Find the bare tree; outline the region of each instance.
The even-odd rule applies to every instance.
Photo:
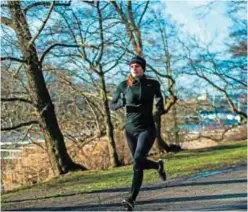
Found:
[[[238,106],[240,105],[234,102],[240,101],[241,106],[244,102],[240,99],[234,99],[231,94],[234,88],[241,94],[244,93],[247,88],[246,81],[238,78],[239,74],[237,74],[237,69],[236,67],[232,69],[229,65],[231,60],[226,60],[219,58],[219,55],[211,53],[208,46],[202,46],[193,38],[190,47],[183,42],[181,42],[184,48],[185,52],[185,57],[188,61],[187,67],[184,67],[184,72],[190,75],[194,75],[205,81],[219,92],[223,94],[223,95],[226,100],[230,110],[235,113],[241,116],[245,121],[247,118],[247,114]],[[197,54],[196,52],[202,52]]]
[[[56,80],[55,85],[53,84],[50,86],[56,86],[56,89],[60,95],[60,96],[56,98],[57,110],[58,117],[61,124],[61,129],[63,130],[64,136],[73,141],[75,141],[80,149],[91,141],[105,135],[105,127],[103,123],[103,113],[100,106],[102,106],[100,97],[97,97],[97,93],[93,93],[88,91],[87,86],[80,83],[75,83],[73,79],[69,75],[73,71],[68,69],[69,73],[65,72],[67,70],[55,70],[51,68],[51,69],[46,70],[54,76]],[[78,75],[74,72],[75,76]],[[80,76],[77,77],[81,78]]]
[[[109,108],[108,102],[107,75],[111,75],[111,71],[115,68],[125,53],[125,50],[121,51],[115,48],[117,44],[121,45],[123,39],[119,39],[115,28],[118,23],[115,19],[112,14],[113,13],[106,2],[81,2],[87,5],[93,15],[88,17],[88,10],[83,13],[71,10],[66,13],[60,13],[64,20],[70,32],[71,38],[76,44],[80,45],[81,43],[94,42],[96,47],[91,49],[82,48],[78,48],[71,54],[70,59],[74,66],[77,66],[78,71],[71,71],[67,73],[75,77],[75,79],[86,82],[90,88],[90,92],[86,91],[86,89],[82,89],[67,77],[59,75],[62,80],[70,85],[70,87],[78,91],[83,96],[91,110],[93,116],[91,120],[95,120],[98,126],[97,132],[94,132],[95,136],[100,136],[107,135],[109,142],[110,163],[112,167],[119,166],[120,162],[118,158],[114,136],[114,131]]]
[[[117,1],[110,0],[110,2],[118,14],[123,24],[125,25],[126,33],[131,42],[132,50],[129,50],[129,53],[141,56],[144,56],[143,40],[141,30],[141,26],[144,21],[144,18],[149,6],[150,1],[146,1],[138,4],[138,6],[130,0],[126,2],[126,8],[124,9],[123,5],[118,5]],[[148,67],[158,76],[163,78],[167,78],[169,82],[168,90],[171,95],[167,102],[165,109],[168,112],[175,103],[176,103],[177,99],[176,95],[174,94],[173,87],[175,81],[170,74],[168,74],[168,70],[170,70],[169,66],[167,66],[167,72],[165,75],[159,71],[152,65],[148,64]],[[154,116],[157,130],[157,135],[159,146],[166,151],[172,151],[174,146],[170,146],[163,141],[161,134],[161,116]],[[169,54],[167,50],[165,57],[163,59],[167,62]],[[137,8],[141,8],[139,12],[137,12]]]
[[[230,36],[231,40],[232,41],[227,44],[228,45],[233,56],[234,57],[246,57],[247,55],[247,21],[246,17],[247,11],[247,1],[242,0],[240,1],[231,1],[227,3],[227,15],[232,21],[232,26],[230,29]]]
[[[49,4],[48,12],[40,27],[32,37],[30,29],[27,20],[27,11],[36,6],[39,5],[47,6],[47,2],[38,2],[31,4],[25,8],[22,8],[20,1],[8,1],[6,6],[9,9],[10,17],[2,17],[2,23],[8,26],[16,33],[18,45],[22,56],[19,58],[10,56],[2,57],[1,61],[9,60],[23,63],[28,82],[28,87],[30,96],[30,100],[36,109],[36,115],[45,140],[50,161],[56,174],[63,174],[73,170],[84,169],[84,167],[73,162],[67,152],[63,136],[60,130],[54,110],[54,106],[48,91],[42,71],[42,63],[44,56],[57,44],[52,44],[39,59],[35,43],[46,25],[53,10],[57,3],[54,1]],[[18,126],[19,127],[23,127],[23,124]]]
[[[178,42],[182,44],[182,65],[180,73],[199,80],[201,84],[213,89],[215,93],[214,94],[210,93],[210,99],[217,95],[217,102],[215,98],[208,102],[210,107],[206,110],[215,111],[220,110],[220,106],[222,111],[228,111],[238,115],[241,119],[241,121],[231,126],[227,126],[220,121],[217,116],[215,122],[222,125],[223,133],[218,137],[201,134],[194,139],[201,137],[218,141],[222,140],[227,132],[232,129],[247,122],[247,106],[246,108],[247,96],[246,94],[247,88],[247,21],[245,18],[247,12],[246,1],[232,1],[223,3],[226,8],[227,17],[231,19],[232,25],[229,29],[229,38],[222,42],[226,45],[226,48],[220,52],[214,49],[213,43],[214,39],[210,42],[206,44],[200,41],[195,37],[187,37],[183,42],[181,38]],[[220,2],[214,1],[198,8],[202,15],[199,18],[203,18]]]

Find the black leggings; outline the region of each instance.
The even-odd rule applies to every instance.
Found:
[[[151,129],[153,130],[146,130],[141,132],[137,134],[132,133],[125,130],[125,134],[127,142],[129,147],[134,161],[133,168],[134,173],[133,174],[132,186],[131,188],[130,197],[134,200],[136,200],[136,198],[140,190],[142,184],[143,178],[143,170],[146,169],[158,169],[158,163],[154,161],[147,159],[148,153],[152,147],[154,143],[156,135],[156,133],[155,129]]]

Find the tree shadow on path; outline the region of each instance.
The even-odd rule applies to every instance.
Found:
[[[236,180],[228,180],[214,181],[194,182],[189,182],[183,183],[173,182],[166,184],[159,184],[155,186],[143,186],[145,187],[141,188],[141,191],[145,191],[158,190],[171,188],[178,187],[197,186],[205,186],[212,185],[223,184],[228,185],[226,184],[243,183],[247,183],[247,179],[238,179]],[[63,194],[55,196],[49,196],[37,198],[38,197],[34,198],[20,199],[16,200],[2,201],[2,203],[9,203],[18,202],[31,201],[42,200],[54,198],[60,198],[72,196],[77,195],[82,195],[86,193],[84,192],[78,192],[80,193]],[[125,188],[120,188],[108,189],[90,192],[87,194],[107,193],[118,192],[122,193],[130,191],[129,190],[129,188]]]
[[[192,201],[193,202],[197,201],[212,200],[218,200],[242,198],[247,198],[247,193],[237,193],[236,194],[232,194],[210,195],[200,196],[180,197],[164,198],[149,200],[144,201],[140,201],[139,200],[138,205],[142,205],[146,204],[150,206],[153,205],[161,207],[161,204]],[[105,204],[89,204],[80,206],[76,206],[54,207],[47,207],[25,208],[19,208],[18,211],[111,211],[112,208],[115,211],[119,210],[118,209],[122,210],[121,204],[117,203],[107,203]],[[247,204],[243,203],[244,204],[226,206],[229,207],[234,208],[245,209],[247,208]]]

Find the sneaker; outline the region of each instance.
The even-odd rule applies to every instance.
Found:
[[[130,198],[126,197],[128,198],[125,198],[122,202],[122,204],[126,210],[127,211],[133,211],[134,207],[134,205],[135,201]]]
[[[160,177],[162,181],[166,181],[166,173],[164,167],[164,162],[161,158],[158,162],[159,166],[158,171]]]

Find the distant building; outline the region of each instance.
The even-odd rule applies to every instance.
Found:
[[[208,94],[206,90],[204,93],[202,93],[198,98],[197,96],[197,100],[203,101],[207,101],[209,98],[208,99]]]

